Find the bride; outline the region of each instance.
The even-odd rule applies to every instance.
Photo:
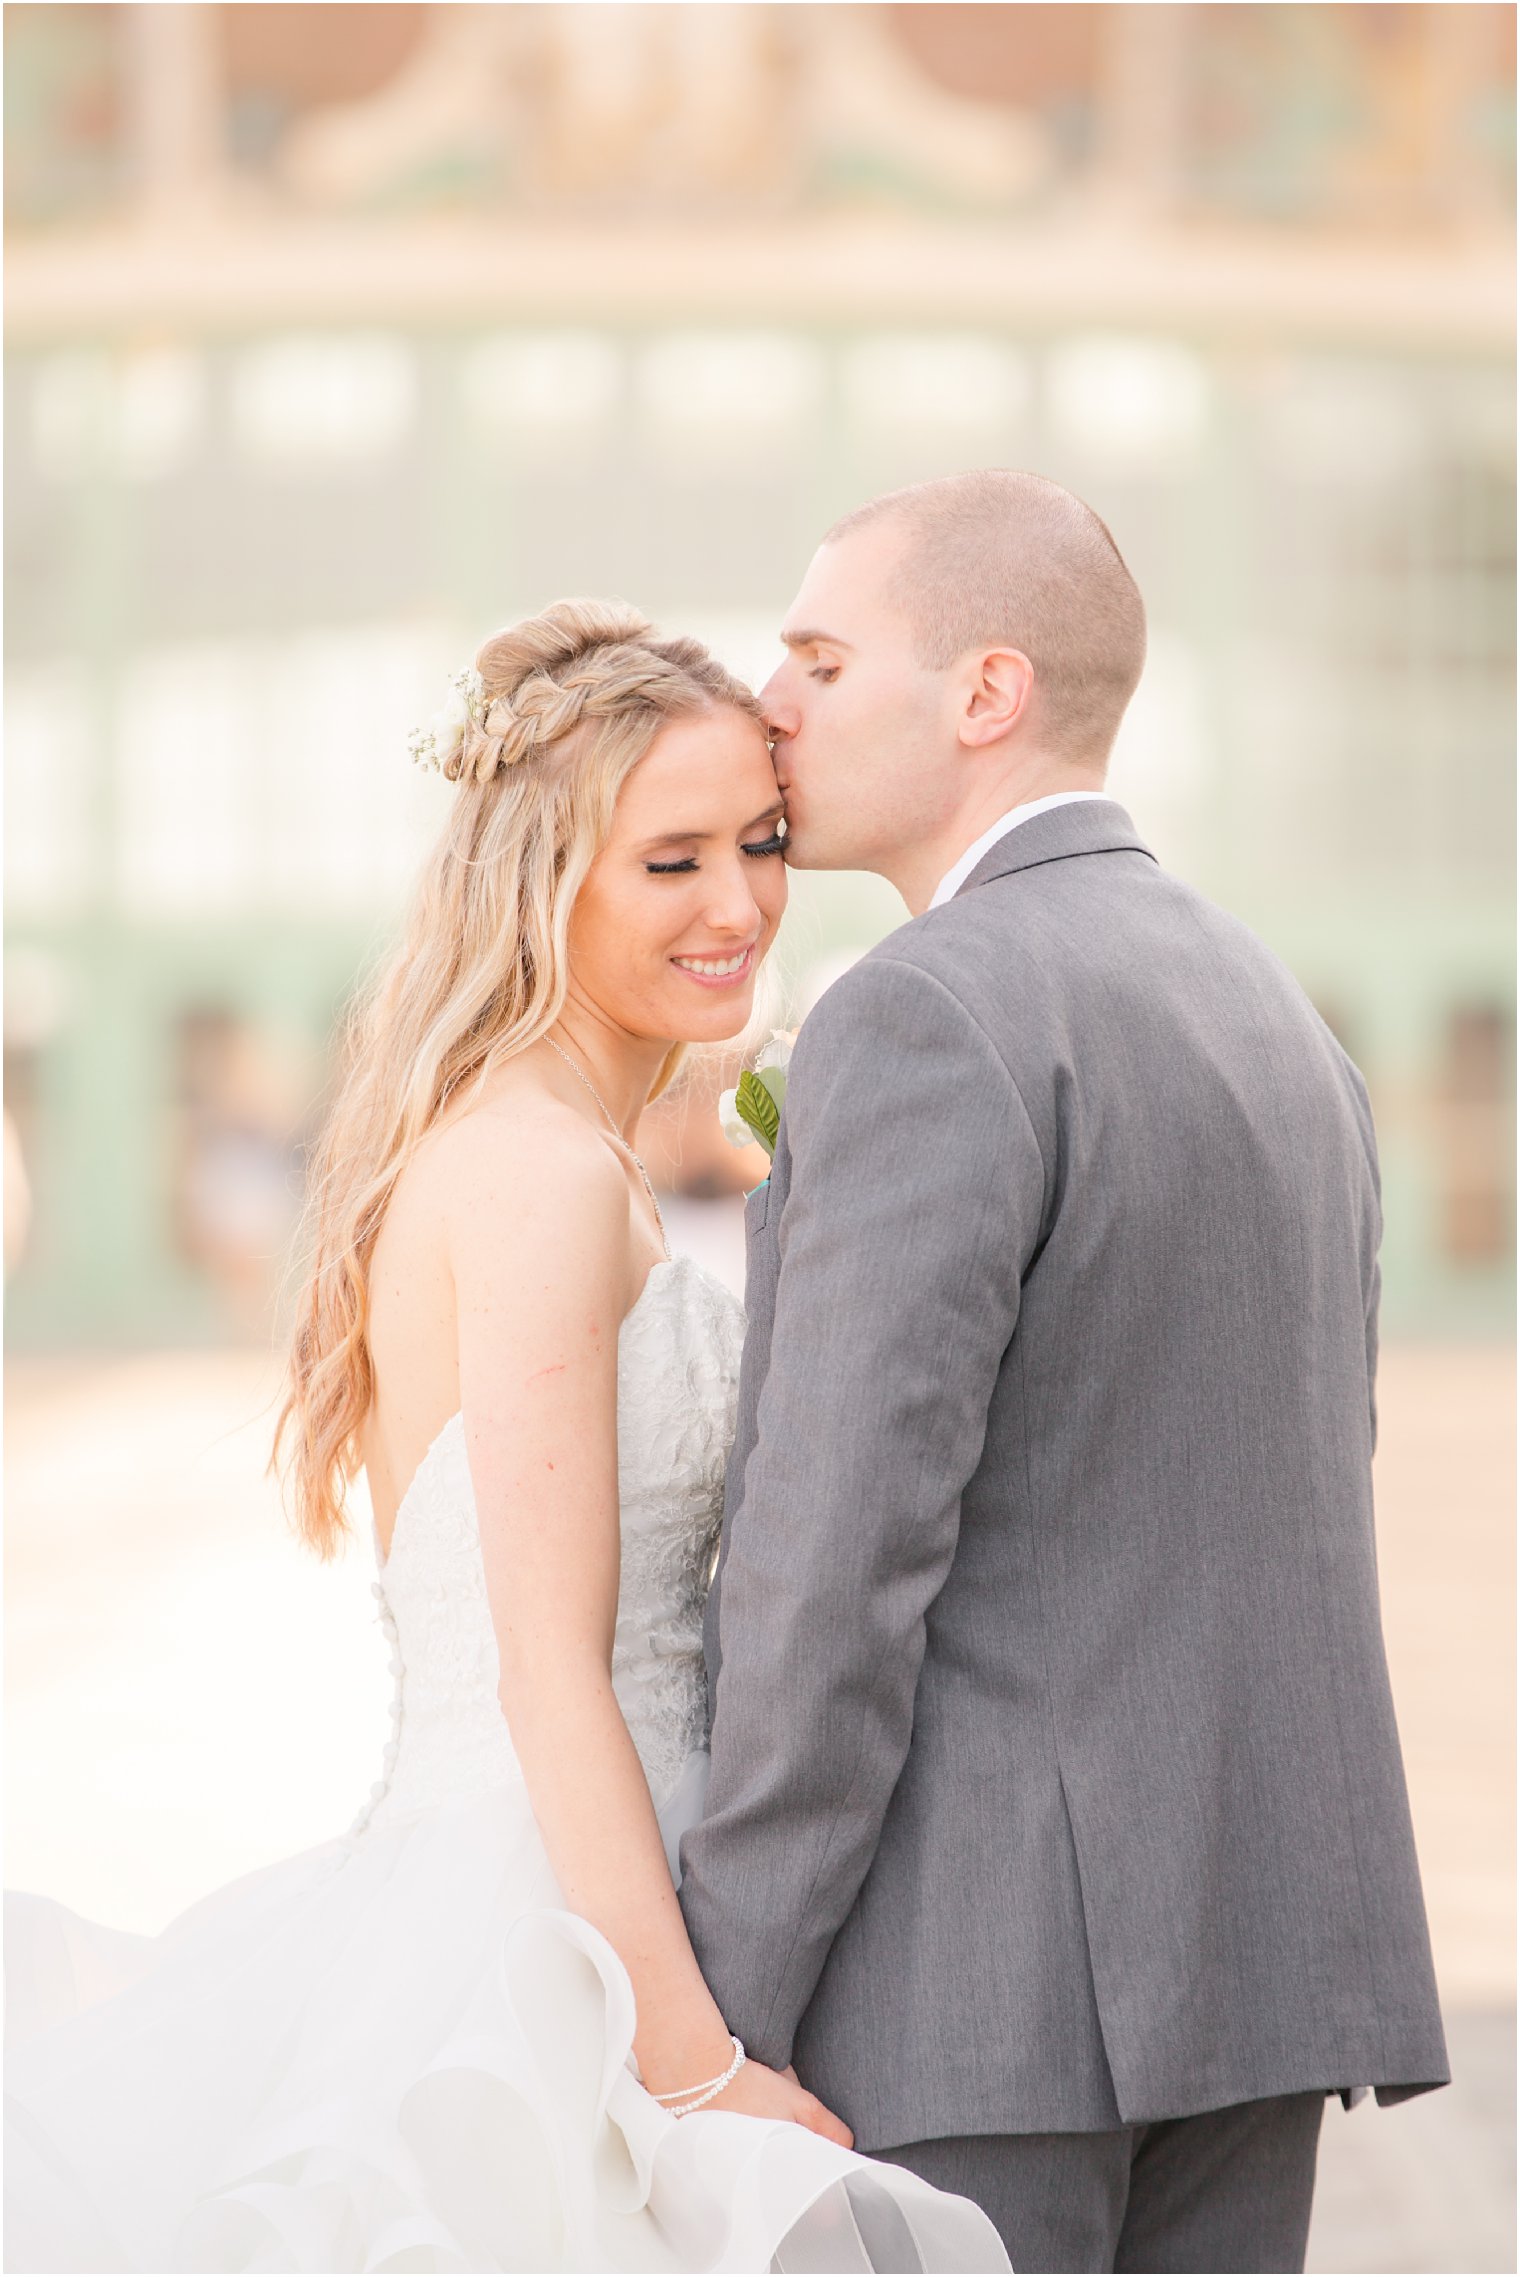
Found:
[[[108,1932],[39,1897],[7,1899],[7,2268],[13,2270],[1001,2270],[1007,2259],[978,2209],[852,2150],[848,2130],[795,2080],[745,2057],[700,1977],[675,1896],[676,1844],[702,1806],[706,1706],[700,1630],[734,1407],[743,1316],[727,1289],[667,1247],[656,1196],[634,1147],[641,1110],[673,1077],[683,1046],[736,1036],[785,905],[784,817],[754,699],[692,640],[661,641],[625,607],[568,601],[487,641],[439,728],[413,745],[458,785],[399,952],[354,1024],[346,1073],[313,1168],[312,1242],[279,1434],[302,1536],[323,1556],[343,1543],[345,1484],[366,1471],[396,1696],[383,1773],[349,1835],[215,1892],[153,1940]]]

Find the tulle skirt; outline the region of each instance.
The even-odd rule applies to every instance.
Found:
[[[631,1983],[606,1939],[564,1908],[524,1792],[505,1790],[393,1818],[226,1886],[151,1939],[105,1931],[41,1897],[7,1897],[6,2268],[13,2271],[521,2271],[1006,2270],[1008,2261],[985,2215],[900,2169],[842,2151],[799,2127],[708,2110],[675,2122],[642,2090],[630,2062],[635,2020]],[[695,1759],[664,1825],[672,1842],[698,1791]]]

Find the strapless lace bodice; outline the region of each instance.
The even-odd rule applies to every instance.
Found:
[[[703,1608],[720,1525],[725,1467],[732,1436],[744,1315],[732,1292],[687,1257],[656,1265],[620,1331],[618,1413],[621,1574],[613,1663],[614,1687],[658,1805],[668,1795],[706,1728],[706,1692],[701,1635]],[[390,1555],[373,1586],[392,1648],[393,1728],[381,1776],[351,1835],[379,1820],[520,1781],[521,1775],[498,1699],[499,1663],[486,1592],[462,1415],[455,1415],[430,1446],[397,1512]]]

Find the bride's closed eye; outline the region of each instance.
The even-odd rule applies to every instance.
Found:
[[[785,845],[785,826],[782,822],[764,841],[741,844],[741,852],[752,859],[762,859],[783,853]],[[654,875],[688,874],[696,871],[698,864],[695,855],[668,863],[648,862],[644,865],[648,873]]]

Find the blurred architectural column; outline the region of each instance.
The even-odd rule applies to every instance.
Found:
[[[1154,0],[1149,5],[1111,5],[1099,11],[1102,26],[1096,95],[1096,161],[1095,202],[1108,215],[1142,225],[1171,216],[1185,187],[1181,163],[1185,130],[1186,66],[1191,8]]]
[[[31,1194],[19,1129],[7,1110],[3,1117],[3,1237],[4,1271],[7,1278],[18,1263],[25,1248],[32,1217]]]
[[[217,37],[216,10],[198,0],[152,0],[125,8],[129,138],[141,217],[155,227],[178,229],[194,225],[220,204],[226,177],[225,99]]]

